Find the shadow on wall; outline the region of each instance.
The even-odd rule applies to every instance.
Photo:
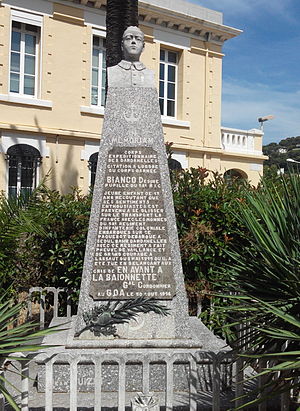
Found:
[[[50,136],[55,146],[53,150],[51,150],[49,160],[45,161],[45,140],[41,138],[42,136],[45,138],[50,137],[45,135],[38,121],[37,115],[34,116],[34,121],[37,131],[33,132],[25,132],[14,124],[10,124],[9,130],[12,132],[10,146],[16,145],[20,144],[20,135],[25,139],[29,136],[27,145],[31,147],[32,136],[35,136],[34,149],[37,149],[41,155],[41,163],[38,167],[38,179],[37,184],[45,178],[46,178],[46,184],[50,189],[59,191],[62,193],[67,193],[71,191],[74,186],[79,186],[80,182],[80,176],[79,169],[81,161],[80,156],[80,147],[76,151],[76,147],[72,144],[72,140],[76,138],[71,130],[67,137],[61,137],[57,135]],[[64,139],[64,148],[58,144],[60,139]],[[6,159],[7,149],[2,148],[4,158]],[[7,187],[8,182],[6,178],[4,184]],[[8,167],[7,162],[3,167]],[[68,145],[68,139],[70,139],[70,143]]]
[[[62,146],[59,145],[60,140],[61,136],[57,135],[52,137],[55,147],[50,153],[50,165],[49,169],[42,169],[43,174],[41,174],[41,178],[46,178],[46,184],[50,189],[59,191],[60,193],[64,194],[71,191],[71,186],[79,186],[79,172],[75,165],[73,165],[74,161],[74,146],[70,145],[67,148],[63,153]],[[35,116],[34,120],[40,136],[44,134],[36,116]],[[70,131],[70,137],[74,137],[74,133]],[[80,164],[80,158],[78,158],[78,164]],[[40,143],[41,146],[41,140]]]

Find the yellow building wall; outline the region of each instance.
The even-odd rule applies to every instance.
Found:
[[[48,174],[47,183],[51,188],[65,193],[73,186],[78,186],[84,193],[89,191],[89,173],[87,159],[82,159],[81,153],[87,141],[96,143],[100,138],[104,115],[82,111],[80,107],[89,108],[91,104],[91,64],[93,27],[86,22],[83,8],[57,3],[53,4],[52,16],[43,16],[40,44],[40,88],[38,98],[52,103],[52,107],[42,107],[36,104],[27,104],[0,100],[1,115],[0,124],[3,134],[6,130],[45,136],[49,155],[42,159],[40,169],[40,178]],[[154,70],[158,85],[160,47],[177,51],[179,56],[178,73],[178,92],[177,115],[175,125],[163,122],[165,140],[174,143],[174,150],[186,153],[187,163],[191,168],[200,166],[221,171],[239,163],[223,160],[220,140],[221,114],[222,56],[221,45],[190,38],[188,47],[184,48],[174,45],[160,45],[154,36],[154,30],[151,24],[143,23],[140,27],[145,33],[146,47],[141,59],[147,67]],[[0,6],[0,94],[8,96],[10,32],[10,6]],[[5,173],[7,166],[4,154],[0,154],[0,190],[6,190],[7,183]],[[249,170],[247,161],[241,161],[239,168],[244,167],[247,174],[257,182],[258,174]],[[261,150],[262,138],[255,139],[255,150]]]
[[[54,190],[57,190],[63,193],[67,193],[71,187],[78,187],[86,193],[85,185],[89,183],[87,181],[88,175],[88,168],[86,163],[84,168],[82,167],[83,161],[79,160],[81,155],[81,151],[84,147],[83,141],[81,139],[59,137],[47,137],[47,143],[50,153],[48,157],[43,158],[40,168],[41,172],[41,178],[46,178],[46,183],[48,187]]]
[[[263,174],[263,170],[262,161],[257,158],[255,161],[255,159],[243,158],[244,157],[228,158],[224,157],[222,160],[221,172],[223,173],[227,170],[235,169],[240,171],[246,173],[249,182],[256,186],[258,183],[260,178]],[[255,171],[252,167],[252,165],[255,165]]]

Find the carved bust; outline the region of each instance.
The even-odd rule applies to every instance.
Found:
[[[138,27],[130,26],[125,31],[123,35],[121,48],[123,53],[123,60],[117,65],[108,68],[108,87],[147,87],[154,88],[154,74],[152,70],[147,69],[143,63],[139,61],[141,54],[145,47],[144,38],[144,34]]]

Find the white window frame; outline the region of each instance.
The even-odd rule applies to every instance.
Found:
[[[35,99],[38,98],[40,82],[39,84],[40,72],[40,56],[41,54],[40,49],[41,35],[41,31],[43,16],[12,9],[11,12],[10,48],[9,61],[9,68],[8,91],[9,95],[14,96],[19,96],[23,97],[27,99]],[[25,57],[25,36],[27,33],[36,35],[35,63],[34,86],[34,95],[24,93],[24,79],[25,75],[24,71]],[[20,79],[19,88],[19,92],[10,91],[11,69],[11,53],[13,52],[12,47],[12,40],[13,22],[21,23],[21,30],[15,29],[13,30],[21,32],[20,64],[20,74],[19,72]],[[31,32],[25,29],[26,24],[35,26],[38,29],[37,32]]]
[[[177,51],[165,49],[166,48],[161,48],[160,51],[164,51],[165,53],[165,60],[161,60],[161,57],[160,60],[160,65],[163,64],[164,66],[164,81],[159,78],[159,82],[162,81],[164,82],[164,97],[159,97],[160,100],[163,99],[163,112],[161,113],[163,117],[168,118],[177,118],[177,111],[178,89],[178,68],[179,54]],[[172,66],[175,67],[175,88],[174,111],[174,115],[171,115],[171,116],[167,114],[167,104],[168,100],[174,100],[172,99],[168,99],[167,94],[168,96],[168,66]],[[176,59],[176,63],[173,63],[168,61],[168,57],[169,53],[175,53],[177,57]],[[160,66],[159,68],[159,74],[160,72]]]
[[[92,31],[91,58],[91,71],[90,94],[90,106],[94,108],[98,107],[99,108],[104,107],[104,103],[102,106],[102,89],[106,86],[102,84],[103,58],[104,60],[105,56],[106,49],[103,44],[106,38],[105,31],[97,29],[93,29]],[[92,100],[92,90],[93,86],[92,81],[93,67],[94,69],[93,62],[93,54],[94,48],[95,48],[100,51],[98,55],[98,64],[97,68],[98,70],[98,85],[97,83],[98,91],[97,99],[98,103],[93,105]],[[94,46],[93,42],[94,38],[94,37],[98,37],[100,41],[101,44],[98,46]],[[101,72],[100,70],[101,67]]]
[[[0,142],[0,154],[2,153],[5,155],[10,147],[19,144],[26,144],[35,148],[39,151],[42,158],[49,157],[50,155],[50,150],[46,143],[46,137],[42,135],[37,136],[28,134],[25,135],[21,133],[16,133],[8,131],[3,131],[2,136]],[[9,169],[7,164],[5,178],[6,195],[8,195]],[[36,182],[38,186],[40,179],[40,165],[38,165],[36,172]]]
[[[37,162],[34,168],[34,164],[33,166],[32,187],[22,187],[21,185],[22,169],[21,164],[22,166],[22,159],[21,161],[19,157],[18,159],[17,166],[17,187],[16,185],[17,196],[19,196],[23,188],[29,188],[33,191],[37,186],[39,182],[40,178],[40,174],[39,172],[40,166],[40,162]],[[7,198],[9,195],[9,173],[10,169],[9,164],[9,159],[7,162],[6,176],[7,184]],[[26,144],[37,149],[38,150],[37,148],[30,144],[24,143]],[[11,148],[13,145],[17,145],[18,143],[11,145]]]

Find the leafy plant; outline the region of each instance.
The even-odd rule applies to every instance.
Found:
[[[43,186],[34,193],[25,209],[26,213],[34,216],[35,225],[40,229],[28,230],[23,223],[19,224],[23,231],[14,239],[13,254],[8,258],[9,264],[9,278],[15,278],[19,290],[26,289],[30,286],[42,286],[67,287],[79,290],[83,265],[83,261],[91,202],[91,196],[82,196],[77,188],[67,195],[61,195],[57,192],[49,190]],[[11,227],[17,224],[19,220],[15,218],[10,223]]]
[[[27,360],[25,357],[15,356],[16,353],[31,353],[48,347],[44,345],[41,345],[38,341],[43,337],[58,330],[54,327],[43,330],[36,331],[36,324],[29,322],[18,324],[18,317],[25,304],[23,303],[15,304],[13,300],[7,298],[9,293],[5,293],[0,298],[0,371],[5,371],[6,365],[6,361],[19,360],[17,361]],[[13,409],[18,410],[20,409],[9,391],[8,386],[14,387],[0,372],[0,392]]]
[[[268,361],[267,365],[262,374],[269,377],[264,387],[265,395],[272,396],[290,389],[299,385],[300,349],[300,245],[300,176],[291,174],[287,177],[282,177],[279,186],[268,182],[259,191],[246,194],[246,202],[241,206],[236,216],[238,220],[244,223],[249,233],[248,245],[242,248],[232,244],[227,253],[231,260],[231,264],[226,266],[228,273],[228,280],[221,285],[233,294],[225,296],[234,303],[227,307],[222,307],[221,312],[230,312],[233,320],[232,325],[242,325],[243,337],[237,340],[233,346],[237,352],[244,356],[251,365],[255,359],[263,359]],[[259,398],[246,404],[251,404],[262,400],[264,395],[260,394]]]
[[[227,315],[213,309],[214,304],[222,304],[223,299],[212,297],[212,292],[216,290],[216,282],[228,279],[226,269],[215,271],[226,264],[230,264],[230,257],[226,252],[231,243],[241,246],[248,241],[243,233],[244,229],[244,223],[237,219],[233,211],[238,209],[238,204],[245,202],[245,193],[255,189],[243,181],[234,181],[228,184],[220,174],[211,172],[203,168],[193,168],[189,170],[173,171],[171,177],[182,261],[187,290],[191,299],[195,301],[200,298],[202,307],[201,318],[204,323],[215,332],[229,339],[235,338],[231,329],[224,330],[223,325]]]
[[[45,236],[45,232],[40,221],[37,220],[35,202],[32,198],[24,197],[12,198],[8,199],[4,196],[0,196],[0,288],[3,292],[8,289],[12,290],[11,286],[15,271],[16,259],[16,252],[18,245],[22,240],[24,235],[33,235]]]

